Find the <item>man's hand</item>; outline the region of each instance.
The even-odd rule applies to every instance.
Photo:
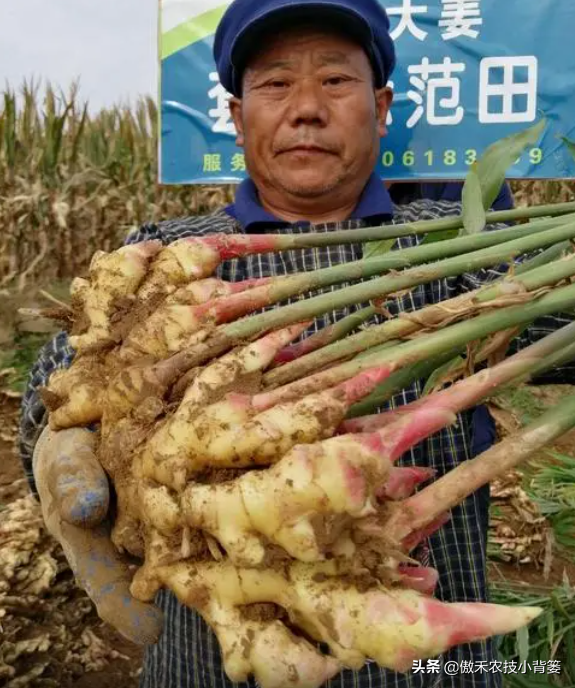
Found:
[[[83,588],[94,603],[101,618],[115,628],[126,638],[140,645],[154,644],[162,631],[163,615],[159,609],[134,599],[129,592],[130,578],[129,569],[111,542],[109,529],[105,523],[109,502],[108,480],[95,455],[96,438],[89,430],[72,429],[55,432],[46,427],[39,439],[34,452],[33,469],[44,520],[48,531],[60,544],[79,585]]]

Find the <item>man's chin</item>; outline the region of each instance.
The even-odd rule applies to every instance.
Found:
[[[317,178],[317,177],[306,179],[305,175],[299,175],[299,178],[283,179],[281,185],[285,191],[293,196],[301,198],[317,198],[333,191],[339,186],[340,180],[336,179]]]

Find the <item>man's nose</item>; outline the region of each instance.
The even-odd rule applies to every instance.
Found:
[[[325,101],[325,94],[320,83],[315,79],[308,79],[300,81],[296,84],[292,91],[290,102],[289,116],[292,126],[296,126],[300,124],[308,124],[325,125],[327,122],[328,113]]]

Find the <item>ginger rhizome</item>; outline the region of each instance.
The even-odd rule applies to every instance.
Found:
[[[395,671],[409,671],[414,660],[434,657],[457,645],[515,630],[540,614],[540,609],[440,602],[433,597],[438,573],[412,559],[417,544],[448,521],[450,509],[474,490],[575,424],[575,403],[562,401],[562,410],[438,480],[431,468],[398,464],[410,447],[457,420],[457,413],[488,397],[498,387],[526,379],[543,366],[556,365],[574,355],[572,325],[507,358],[401,409],[358,416],[353,409],[365,405],[399,374],[406,384],[412,371],[443,353],[481,343],[487,363],[500,343],[498,332],[523,326],[540,316],[575,306],[575,259],[569,254],[520,274],[511,273],[489,287],[352,333],[401,291],[446,276],[496,264],[575,237],[573,215],[515,228],[434,244],[302,275],[229,283],[214,276],[217,265],[236,256],[380,237],[377,233],[287,236],[214,236],[179,241],[167,246],[152,241],[95,256],[88,275],[74,282],[71,301],[75,316],[69,340],[77,352],[70,369],[56,371],[42,393],[52,430],[97,424],[98,458],[110,478],[116,495],[112,540],[117,548],[142,559],[131,586],[134,597],[149,602],[161,587],[169,588],[213,628],[221,647],[225,670],[232,681],[245,681],[252,674],[263,688],[316,688],[345,668],[359,669],[368,659]],[[356,303],[363,304],[357,314],[305,338],[316,315]],[[265,311],[268,306],[341,282],[358,283]],[[379,228],[381,237],[400,236],[412,228]]]

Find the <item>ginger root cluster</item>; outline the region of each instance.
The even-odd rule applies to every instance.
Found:
[[[257,280],[231,285],[212,277],[221,256],[215,243],[190,238],[165,247],[154,241],[95,255],[87,279],[76,279],[72,289],[73,321],[69,339],[77,354],[70,369],[55,372],[43,393],[52,429],[98,425],[98,456],[115,490],[114,546],[141,559],[142,564],[134,578],[131,591],[139,600],[152,600],[160,587],[170,588],[184,604],[196,610],[216,633],[229,679],[241,682],[253,674],[263,688],[318,687],[345,668],[359,669],[368,659],[395,671],[409,671],[414,660],[437,656],[452,646],[512,630],[530,621],[540,610],[477,604],[442,603],[432,596],[438,574],[410,558],[415,544],[446,519],[432,521],[427,529],[410,530],[408,499],[419,484],[433,477],[427,468],[400,468],[393,464],[418,435],[403,414],[371,431],[348,432],[342,424],[351,405],[371,392],[388,371],[373,368],[332,387],[279,403],[262,388],[262,376],[282,351],[303,333],[310,323],[296,323],[243,342],[223,341],[217,331],[231,300],[246,296],[244,313],[234,305],[237,318],[260,305],[270,280]]]

